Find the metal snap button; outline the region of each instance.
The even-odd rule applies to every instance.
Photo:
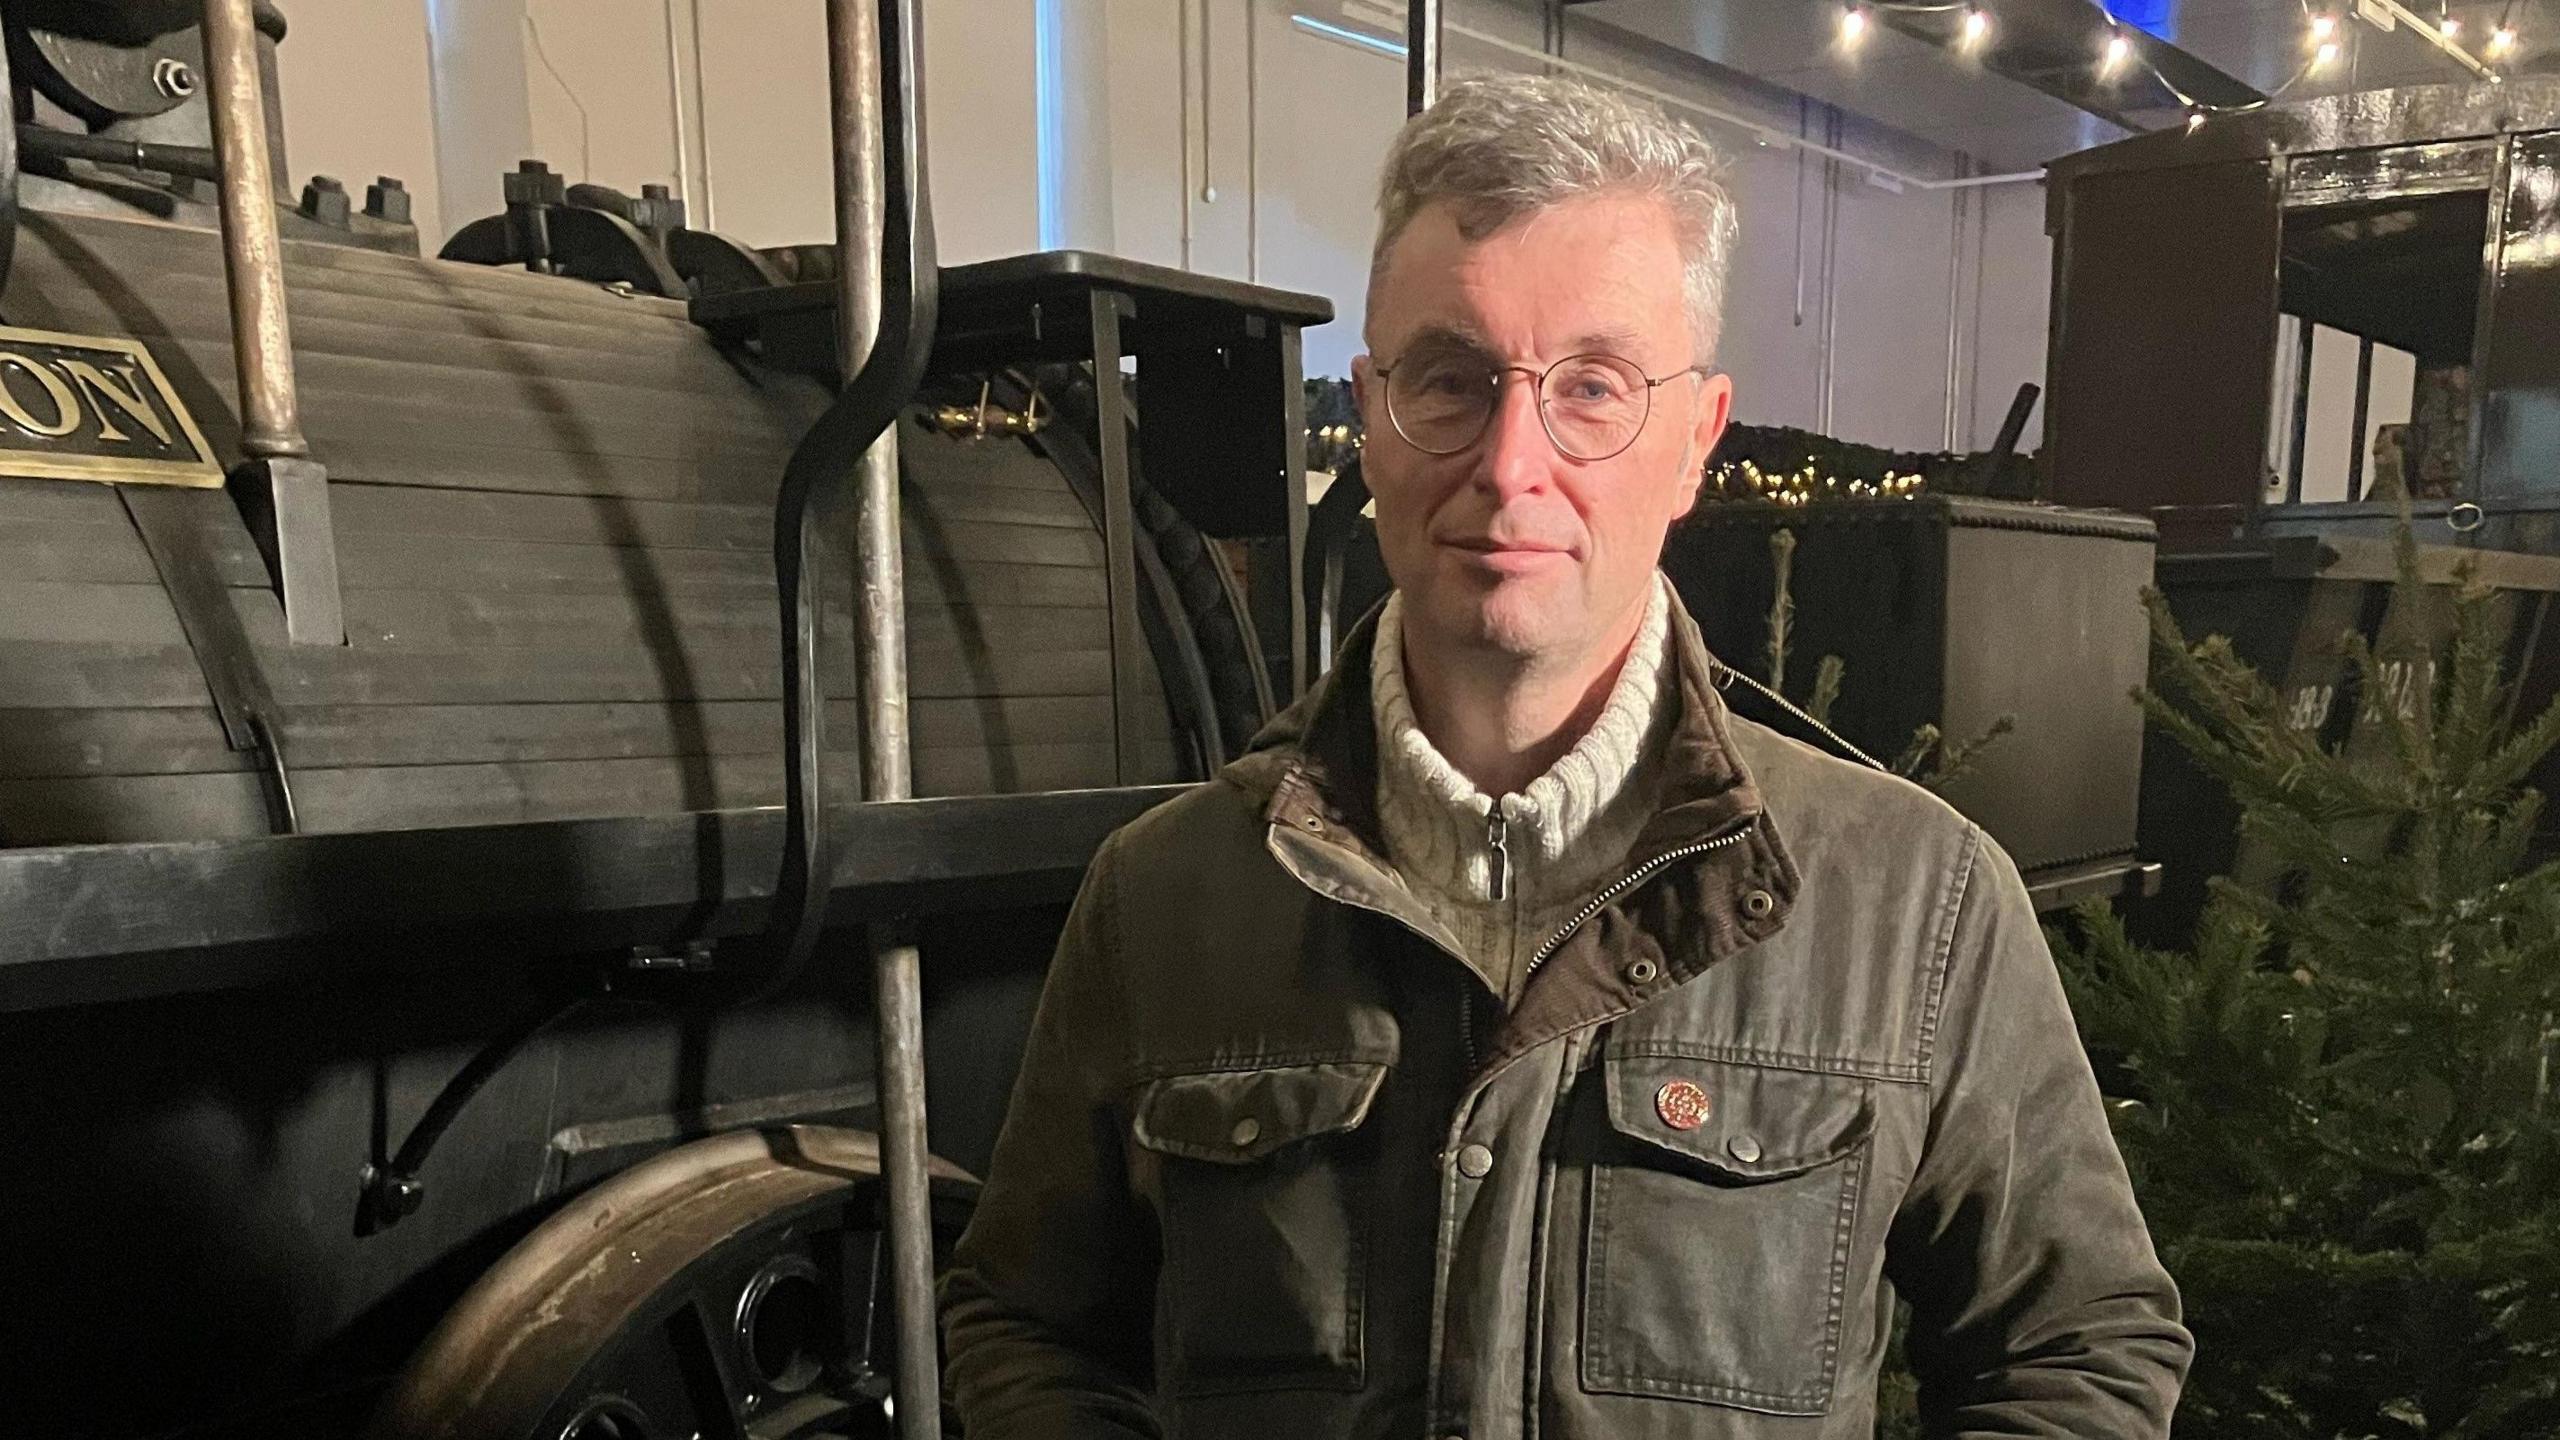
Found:
[[[1460,1149],[1457,1159],[1457,1168],[1464,1177],[1471,1179],[1480,1179],[1489,1173],[1493,1163],[1493,1153],[1486,1145],[1471,1143]]]
[[[1776,907],[1775,897],[1765,889],[1754,889],[1746,894],[1743,900],[1743,909],[1746,916],[1752,919],[1765,919],[1773,913]]]
[[[1728,1148],[1736,1160],[1746,1164],[1753,1163],[1759,1160],[1762,1154],[1762,1146],[1749,1134],[1738,1134],[1729,1141]]]
[[[1655,1097],[1655,1109],[1666,1126],[1677,1131],[1694,1131],[1709,1118],[1712,1112],[1712,1102],[1706,1092],[1692,1080],[1672,1080],[1660,1087]]]
[[[1625,978],[1630,984],[1641,985],[1648,984],[1657,977],[1659,970],[1655,962],[1649,959],[1639,959],[1626,966],[1624,973]]]
[[[1233,1144],[1238,1147],[1250,1146],[1261,1134],[1261,1127],[1257,1118],[1248,1116],[1238,1120],[1231,1131],[1231,1139]]]
[[[1323,828],[1323,821],[1315,815],[1308,815],[1303,817],[1301,822],[1304,828],[1311,832],[1321,832]]]

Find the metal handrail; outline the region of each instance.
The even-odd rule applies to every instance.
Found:
[[[224,260],[239,397],[243,466],[232,475],[232,487],[274,573],[290,643],[337,646],[345,637],[325,468],[313,461],[301,426],[259,52],[254,0],[204,0],[202,31]]]
[[[205,0],[203,26],[208,101],[219,174],[218,194],[239,390],[243,453],[252,458],[303,457],[310,449],[301,430],[280,243],[273,202],[275,193],[252,0]]]
[[[903,585],[893,425],[922,382],[936,323],[937,276],[925,173],[916,0],[827,0],[832,142],[837,203],[839,370],[847,385],[793,452],[776,501],[774,549],[781,622],[787,783],[784,855],[768,942],[778,947],[754,994],[777,992],[804,972],[824,925],[835,867],[827,805],[821,578],[827,548],[811,519],[850,474],[857,477],[856,589],[867,799],[903,799],[910,793]],[[896,1346],[895,1398],[899,1432],[908,1440],[930,1440],[941,1433],[926,1142],[920,965],[915,946],[876,930],[872,940],[887,1240]]]

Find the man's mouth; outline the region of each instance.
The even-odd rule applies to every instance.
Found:
[[[1454,548],[1482,554],[1567,554],[1567,547],[1522,540],[1507,540],[1484,537],[1467,537],[1440,542]]]

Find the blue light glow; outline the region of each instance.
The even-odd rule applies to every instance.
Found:
[[[1294,14],[1290,17],[1293,25],[1307,32],[1399,60],[1406,58],[1407,48],[1403,44],[1301,14]]]
[[[2175,41],[2176,36],[2177,0],[2114,0],[2106,8],[2111,17],[2126,25],[2165,40]]]
[[[1065,101],[1061,84],[1065,20],[1063,0],[1038,0],[1035,16],[1036,220],[1039,247],[1044,250],[1065,249],[1065,167],[1068,161],[1064,153]]]

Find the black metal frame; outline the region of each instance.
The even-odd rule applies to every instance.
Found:
[[[782,848],[783,814],[772,808],[677,815],[232,840],[0,849],[0,1013],[314,979],[341,984],[369,972],[520,964],[530,954],[663,952],[692,940],[758,932],[769,915]],[[1019,795],[929,799],[831,807],[835,880],[825,896],[830,924],[879,913],[961,913],[1065,902],[1094,850],[1110,831],[1183,789],[1159,786]]]
[[[1133,459],[1154,489],[1204,533],[1217,537],[1284,536],[1291,576],[1302,572],[1307,544],[1301,329],[1331,320],[1333,307],[1322,297],[1241,283],[1089,252],[1055,251],[983,262],[941,272],[939,322],[927,374],[969,374],[1043,362],[1084,361],[1094,367],[1097,417],[1126,414],[1123,360],[1134,360],[1146,415],[1133,456],[1122,427],[1098,423],[1118,774],[1125,781],[1142,764],[1127,718],[1143,703],[1146,651],[1137,613],[1136,529],[1128,479]],[[832,285],[814,282],[704,297],[691,306],[692,318],[719,334],[758,336],[768,358],[793,368],[822,372]],[[1293,590],[1289,607],[1292,699],[1312,680],[1305,595]],[[1279,424],[1261,426],[1239,418],[1276,413]]]

